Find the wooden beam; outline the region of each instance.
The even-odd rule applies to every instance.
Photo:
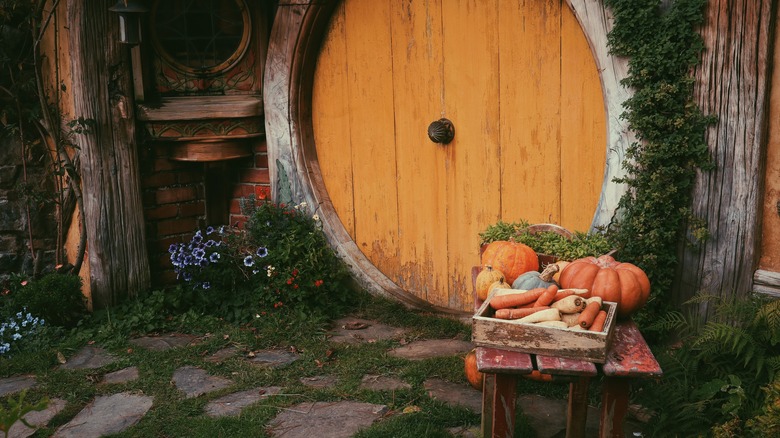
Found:
[[[150,277],[140,187],[139,166],[136,147],[133,90],[129,49],[119,43],[117,18],[108,11],[111,1],[68,0],[68,21],[70,25],[70,51],[72,63],[72,89],[75,116],[94,121],[85,132],[73,136],[81,151],[80,172],[83,186],[89,267],[93,308],[104,308],[117,303],[126,296],[133,296],[150,286]]]

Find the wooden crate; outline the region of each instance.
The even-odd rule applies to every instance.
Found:
[[[604,363],[614,330],[617,304],[613,302],[603,302],[602,309],[607,310],[607,318],[602,332],[596,332],[549,327],[509,320],[497,319],[493,317],[494,311],[490,306],[491,294],[480,307],[472,318],[472,342],[476,345],[542,355],[584,360],[592,362]]]

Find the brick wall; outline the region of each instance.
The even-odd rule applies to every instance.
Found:
[[[240,199],[253,195],[258,199],[267,199],[270,189],[266,141],[258,141],[253,147],[253,156],[214,164],[175,161],[167,159],[167,150],[164,145],[154,144],[144,149],[140,157],[142,165],[141,178],[148,247],[153,287],[173,284],[176,280],[169,258],[168,249],[170,245],[189,241],[197,230],[210,225],[237,224],[242,227],[247,219],[241,212]],[[213,216],[216,210],[224,211],[223,220],[218,220]],[[221,185],[216,196],[207,184]]]

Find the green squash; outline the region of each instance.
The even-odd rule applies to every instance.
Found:
[[[537,288],[546,288],[551,285],[556,284],[553,280],[553,276],[559,269],[558,265],[551,263],[541,273],[537,271],[531,271],[521,274],[512,284],[512,289],[523,290],[529,290]]]

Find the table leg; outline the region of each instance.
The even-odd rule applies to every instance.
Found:
[[[589,377],[577,377],[570,384],[568,403],[566,438],[584,438],[586,434],[586,430],[588,402],[587,398],[590,379]]]
[[[493,396],[495,388],[495,374],[484,373],[482,401],[482,420],[481,425],[482,437],[490,437],[492,433],[493,417]]]
[[[514,434],[515,424],[516,382],[516,376],[508,374],[496,374],[495,381],[493,399],[492,430],[491,438],[512,438]]]
[[[623,438],[624,434],[623,426],[623,422],[628,410],[630,384],[630,380],[626,378],[612,377],[605,377],[603,384],[602,395],[602,402],[600,418],[600,425],[599,438]]]

